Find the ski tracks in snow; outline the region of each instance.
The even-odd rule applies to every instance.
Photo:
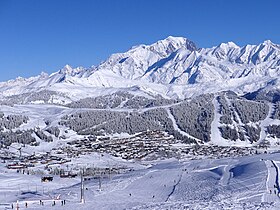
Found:
[[[176,187],[178,186],[181,181],[183,174],[184,173],[181,173],[179,178],[176,184],[173,186],[172,190],[168,195],[165,201],[166,202],[167,202],[175,191]]]
[[[260,126],[261,129],[260,136],[259,140],[256,143],[256,145],[260,144],[266,137],[266,127],[273,122],[272,116],[274,111],[275,111],[275,105],[274,105],[270,103],[268,104],[269,106],[269,110],[268,114],[265,119],[261,121]]]
[[[279,169],[277,164],[272,160],[265,160],[265,163],[268,171],[266,183],[266,191],[263,195],[262,202],[280,202],[279,193],[280,189],[279,188]]]
[[[219,111],[219,107],[218,96],[215,96],[212,102],[214,106],[214,118],[211,125],[211,135],[210,133],[211,141],[216,145],[223,145],[223,146],[227,145],[226,141],[227,140],[222,137],[219,129],[220,123],[220,117],[222,116]]]
[[[267,136],[267,127],[270,125],[280,125],[280,120],[278,119],[273,119],[273,116],[275,112],[275,104],[269,103],[268,102],[269,107],[269,111],[268,114],[265,119],[261,121],[260,126],[261,130],[260,134],[260,138],[259,139],[255,144],[256,145],[260,144],[263,140],[264,141]]]
[[[229,183],[229,181],[232,176],[231,172],[229,170],[231,169],[231,165],[227,164],[229,165],[224,166],[223,170],[223,174],[220,180],[221,185],[223,186],[227,186]]]
[[[165,109],[167,113],[169,118],[171,119],[174,129],[175,130],[177,131],[184,136],[185,136],[191,139],[194,139],[198,144],[201,143],[201,140],[196,138],[184,131],[179,128],[174,117],[171,112],[169,108],[165,108]]]

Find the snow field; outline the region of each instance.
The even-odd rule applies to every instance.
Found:
[[[102,179],[101,191],[99,188],[99,179],[92,179],[85,182],[85,204],[80,204],[80,179],[60,179],[55,177],[54,181],[42,184],[39,176],[28,176],[9,171],[6,173],[3,164],[1,167],[1,173],[0,180],[6,180],[1,182],[0,209],[5,209],[4,204],[8,204],[15,203],[18,199],[21,204],[28,202],[28,209],[78,209],[159,209],[163,208],[176,209],[225,209],[242,209],[245,205],[249,209],[253,207],[263,209],[268,208],[272,210],[279,201],[278,194],[270,193],[269,190],[274,189],[274,185],[278,182],[278,165],[280,162],[280,153],[275,154],[257,155],[248,157],[244,157],[220,159],[207,159],[183,161],[178,161],[173,159],[166,161],[159,161],[150,163],[148,167],[139,167],[133,171],[123,174],[114,175],[111,180],[106,176]],[[60,195],[61,200],[66,200],[66,205],[63,206],[59,203],[53,207],[50,202],[43,206],[38,205],[38,200],[51,200]],[[40,189],[43,184],[46,188],[44,194],[41,189],[35,193],[33,189],[28,191],[28,187],[23,187],[23,183],[28,184],[30,189],[36,185]],[[21,183],[22,189],[18,190],[19,183]]]

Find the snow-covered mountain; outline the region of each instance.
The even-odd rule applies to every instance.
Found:
[[[50,75],[43,73],[38,76],[26,79],[22,78],[0,83],[0,111],[7,109],[7,116],[0,118],[0,125],[4,131],[1,135],[5,138],[6,131],[10,129],[22,128],[23,117],[13,116],[16,112],[31,119],[35,116],[41,116],[28,123],[26,129],[37,127],[36,123],[41,122],[39,127],[43,130],[48,130],[50,125],[54,128],[62,130],[68,128],[78,135],[85,136],[110,135],[124,133],[131,135],[151,130],[166,132],[175,138],[182,140],[186,143],[211,143],[224,146],[233,145],[243,146],[261,144],[268,141],[272,145],[278,145],[280,121],[280,83],[278,79],[280,75],[280,46],[267,41],[258,45],[247,45],[241,48],[232,42],[224,43],[212,48],[197,48],[193,42],[185,38],[177,37],[169,37],[150,45],[138,45],[125,52],[111,55],[108,59],[99,65],[88,68],[79,67],[73,68],[69,65]],[[54,109],[55,116],[51,117],[34,104],[44,104],[50,110]],[[34,142],[32,136],[35,131],[26,131],[30,141]],[[16,137],[9,140],[10,143],[19,141]],[[39,133],[40,138],[48,138]],[[8,108],[4,105],[14,106],[14,108]],[[26,106],[32,107],[24,112]],[[33,113],[33,109],[41,111]]]
[[[97,71],[109,70],[118,75],[125,78],[130,79],[163,84],[170,84],[185,85],[203,83],[208,83],[212,81],[220,81],[236,79],[251,76],[267,76],[276,77],[280,62],[280,46],[276,45],[269,41],[266,41],[259,45],[247,45],[243,47],[239,47],[231,42],[227,43],[223,43],[216,47],[201,49],[197,49],[194,43],[184,38],[179,38],[169,37],[165,39],[149,46],[141,45],[132,49],[125,53],[112,55],[106,62],[97,67]]]
[[[1,182],[0,209],[21,208],[42,209],[61,209],[66,204],[68,209],[112,209],[245,209],[279,209],[280,181],[279,177],[280,157],[279,153],[280,137],[280,83],[279,79],[280,46],[267,41],[258,45],[247,45],[241,48],[232,42],[224,43],[212,48],[197,48],[193,42],[185,38],[177,37],[170,37],[150,45],[139,45],[123,53],[114,54],[98,66],[88,68],[67,66],[50,75],[43,73],[37,77],[22,78],[0,83],[0,176]],[[42,182],[45,175],[54,179],[48,183]],[[81,202],[78,191],[85,195],[86,202]]]
[[[241,95],[254,92],[267,87],[278,89],[278,80],[280,64],[280,45],[275,44],[268,40],[258,45],[248,45],[240,47],[232,42],[223,43],[218,46],[210,48],[197,48],[193,42],[185,38],[171,36],[150,45],[142,45],[136,46],[125,52],[111,55],[106,61],[95,67],[85,68],[81,67],[75,68],[67,65],[62,69],[50,75],[43,73],[39,76],[26,79],[20,78],[10,81],[0,83],[0,87],[1,97],[16,95],[24,93],[46,90],[58,92],[65,94],[69,100],[76,100],[87,97],[105,94],[123,89],[127,91],[135,88],[139,91],[154,95],[159,94],[167,98],[185,98],[195,96],[204,93],[210,93],[231,90]],[[271,86],[272,83],[276,85]]]

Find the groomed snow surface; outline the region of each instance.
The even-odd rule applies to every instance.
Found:
[[[99,188],[99,179],[92,179],[85,182],[85,203],[80,203],[80,177],[69,179],[62,179],[55,175],[53,182],[41,183],[41,175],[29,175],[18,173],[14,171],[6,169],[4,163],[1,163],[0,170],[0,209],[11,209],[11,203],[15,207],[18,199],[20,209],[26,209],[25,205],[27,204],[27,209],[51,209],[55,210],[62,209],[72,210],[81,209],[184,209],[277,209],[280,203],[279,192],[279,175],[280,153],[268,154],[222,159],[213,159],[191,160],[180,161],[173,159],[161,161],[141,163],[126,162],[128,167],[135,166],[130,172],[115,175],[110,178],[106,176],[101,181],[101,191]],[[105,161],[95,156],[90,156],[79,159],[79,161],[89,161],[96,165],[100,162],[105,162],[109,160],[107,156]],[[44,201],[44,206],[40,205],[40,200]],[[61,200],[65,200],[65,205],[62,205]],[[112,165],[114,160],[110,159]]]

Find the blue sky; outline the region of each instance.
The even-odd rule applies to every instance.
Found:
[[[240,45],[260,43],[267,39],[280,44],[280,0],[275,0],[0,0],[0,70],[1,74],[0,81],[16,78],[18,76],[27,77],[39,74],[43,71],[49,73],[55,72],[67,63],[74,67],[81,66],[87,67],[98,64],[107,58],[111,53],[124,52],[132,46],[140,44],[150,44],[158,40],[163,39],[170,35],[175,36],[181,36],[191,39],[200,47],[209,47],[217,45],[222,42],[232,41]]]

